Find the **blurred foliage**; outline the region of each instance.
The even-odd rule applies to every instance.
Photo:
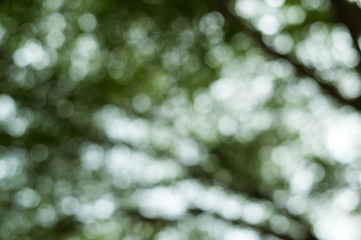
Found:
[[[361,174],[360,153],[361,116],[360,39],[361,2],[341,0],[216,0],[212,1],[166,0],[121,1],[41,0],[18,1],[2,0],[0,7],[0,239],[62,239],[71,240],[94,239],[172,239],[248,239],[359,239]]]

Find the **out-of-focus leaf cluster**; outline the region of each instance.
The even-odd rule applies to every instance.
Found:
[[[360,114],[348,107],[347,99],[359,98],[361,88],[358,70],[360,57],[346,24],[341,24],[334,12],[334,1],[237,0],[224,5],[219,1],[175,1],[155,0],[133,1],[82,1],[78,0],[14,1],[5,0],[0,3],[0,239],[158,239],[341,239],[358,239],[360,174],[359,153]],[[326,95],[320,78],[338,89],[341,95]],[[345,106],[336,103],[343,96]]]

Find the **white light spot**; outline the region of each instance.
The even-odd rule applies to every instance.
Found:
[[[102,167],[103,165],[104,151],[102,147],[98,145],[94,144],[93,144],[86,147],[85,148],[82,152],[81,157],[82,162],[85,167],[91,170],[96,170]]]
[[[62,30],[66,27],[66,23],[65,19],[62,14],[57,13],[53,13],[48,17],[46,23],[47,21],[48,29],[51,30]]]
[[[230,97],[234,94],[235,90],[235,85],[233,81],[229,79],[220,79],[211,85],[211,94],[215,99],[220,100],[224,100]]]
[[[105,132],[109,138],[110,138],[114,140],[121,140],[134,143],[137,142],[137,143],[142,142],[147,132],[147,124],[142,120],[132,120],[125,118],[114,118],[106,120],[104,128],[105,128]]]
[[[4,178],[8,175],[8,166],[6,162],[7,161],[1,160],[0,161],[0,180]]]
[[[190,139],[185,139],[180,141],[179,141],[176,149],[175,150],[175,154],[180,160],[180,161],[186,165],[191,166],[189,165],[194,165],[199,162],[201,154],[200,155],[200,150],[196,142]]]
[[[223,16],[219,13],[217,12],[213,12],[203,16],[199,24],[200,31],[208,35],[211,35],[217,33],[218,30],[223,26],[224,22]]]
[[[3,168],[5,169],[1,170],[5,172],[2,173],[3,177],[14,176],[17,172],[20,166],[20,163],[18,159],[16,158],[10,157],[8,157],[0,161],[0,165],[5,167]],[[6,170],[6,172],[4,171]]]
[[[46,0],[44,4],[48,9],[52,10],[56,10],[58,9],[63,5],[64,1],[65,0],[47,0],[47,2]]]
[[[225,199],[224,199],[223,203],[218,207],[222,208],[220,209],[221,213],[225,218],[232,219],[237,219],[241,217],[243,212],[243,208],[237,198],[229,197]]]
[[[150,190],[141,191],[135,194],[136,200],[139,204],[143,214],[150,217],[161,216],[168,219],[175,219],[184,214],[187,208],[187,203],[181,193],[175,191],[171,189],[164,187],[157,187]]]
[[[328,208],[322,211],[319,215],[320,215],[314,226],[314,230],[317,236],[321,239],[337,240],[342,239],[361,239],[361,234],[359,230],[359,227],[361,223],[360,219],[357,217],[352,217],[336,210]]]
[[[114,202],[107,198],[100,198],[102,199],[97,200],[94,205],[94,216],[99,219],[106,219],[110,217],[113,213],[115,209],[115,207]]]
[[[361,120],[355,115],[351,116],[345,117],[333,121],[328,128],[326,139],[326,145],[332,157],[333,157],[338,161],[344,163],[348,163],[353,161],[358,156],[359,152],[359,148],[355,140],[360,136],[361,132],[360,126]]]
[[[49,205],[42,205],[38,210],[36,216],[38,221],[41,226],[45,227],[49,227],[55,223],[57,218],[57,216],[53,206]]]
[[[264,33],[268,35],[272,35],[277,33],[280,29],[280,24],[278,20],[275,16],[271,15],[265,15],[261,17],[257,23],[258,28]]]
[[[27,128],[29,123],[26,119],[21,117],[17,117],[8,124],[6,131],[11,135],[15,137],[17,137],[22,136],[25,132]]]
[[[245,229],[233,229],[226,232],[225,235],[224,239],[227,240],[260,240],[258,234],[253,231]]]
[[[65,34],[64,36],[63,32],[56,30],[51,30],[46,37],[46,41],[49,47],[54,48],[60,48],[63,44],[65,41]]]
[[[140,113],[144,113],[148,111],[150,109],[152,102],[151,104],[151,99],[145,94],[137,94],[133,99],[132,104],[133,102],[133,107],[136,111]]]
[[[1,42],[3,39],[6,33],[6,29],[0,24],[0,45],[1,43]]]
[[[47,53],[44,50],[41,44],[40,45],[37,41],[31,40],[26,43],[23,47],[15,51],[13,58],[16,64],[20,67],[25,67],[29,65],[31,65],[37,69],[42,69],[49,65],[49,57]]]
[[[346,189],[337,193],[336,199],[335,201],[338,206],[342,209],[348,212],[349,212],[355,209],[359,203],[360,200],[359,195],[358,193],[350,189]]]
[[[88,73],[88,69],[89,71],[87,64],[86,59],[81,59],[77,61],[72,61],[72,64],[69,70],[69,73],[71,77],[74,81],[79,81],[83,80]]]
[[[297,196],[292,196],[287,202],[287,207],[290,211],[291,213],[296,214],[302,214],[306,212],[308,208],[307,200],[305,198],[295,195]]]
[[[92,35],[88,34],[87,35],[83,35],[78,38],[77,41],[77,50],[83,57],[90,58],[90,57],[95,55],[98,49],[98,44]]]
[[[63,199],[62,198],[61,204],[61,208],[63,212],[67,215],[71,215],[77,213],[79,211],[80,207],[79,200],[73,197],[67,197]]]
[[[39,195],[33,190],[29,188],[24,188],[16,194],[16,199],[17,203],[26,208],[32,208],[36,206],[39,203],[40,199]]]
[[[273,45],[276,50],[280,53],[284,54],[290,52],[292,49],[294,43],[292,38],[290,35],[286,34],[278,34],[275,38],[273,42]]]
[[[78,19],[78,24],[81,29],[85,32],[90,32],[94,31],[97,25],[97,21],[96,17],[92,14],[91,13],[87,13],[83,15]]]
[[[218,129],[221,134],[225,136],[229,136],[234,134],[236,133],[238,128],[237,123],[237,122],[234,118],[227,116],[222,116],[218,122]]]
[[[8,120],[10,118],[14,117],[16,113],[16,105],[14,101],[10,96],[5,94],[1,94],[0,97],[0,121]]]
[[[293,176],[290,184],[291,186],[292,191],[296,193],[301,193],[308,192],[311,188],[314,182],[314,173],[310,171],[299,169]]]
[[[252,18],[253,17],[259,12],[260,8],[261,7],[259,2],[254,0],[238,0],[235,7],[236,12],[241,16],[248,18]]]
[[[289,8],[286,14],[286,19],[289,24],[294,24],[294,25],[302,23],[305,19],[306,18],[306,14],[303,9],[297,6],[293,6]]]
[[[290,225],[290,223],[288,219],[286,217],[277,215],[273,217],[272,216],[271,223],[271,229],[277,233],[281,234],[285,233],[288,229]]]
[[[248,203],[244,208],[243,218],[249,223],[251,224],[255,224],[259,223],[264,219],[265,215],[264,209],[258,204],[254,203]]]
[[[266,0],[266,3],[270,6],[274,8],[278,8],[282,6],[283,6],[283,5],[285,1],[286,0]]]
[[[197,96],[194,101],[194,107],[198,112],[205,113],[209,112],[212,108],[213,105],[211,97],[207,94],[203,93],[198,95]]]
[[[82,204],[79,210],[76,215],[78,220],[84,223],[90,223],[94,221],[94,217],[93,208],[90,204],[84,204],[83,206]]]

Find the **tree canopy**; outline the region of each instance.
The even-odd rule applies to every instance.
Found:
[[[83,240],[88,239],[151,239],[162,240],[205,239],[246,240],[361,239],[360,193],[361,189],[361,53],[361,0],[212,0],[208,1],[174,0],[113,1],[109,0],[37,0],[19,1],[1,0],[0,8],[0,239],[34,240],[47,239]]]

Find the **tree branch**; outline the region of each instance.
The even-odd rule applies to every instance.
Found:
[[[217,213],[211,213],[203,210],[199,208],[190,208],[187,213],[193,216],[197,217],[203,215],[210,215],[216,219],[226,222],[234,226],[239,227],[248,228],[253,230],[264,236],[268,235],[272,235],[280,239],[289,240],[296,240],[287,234],[279,233],[274,231],[267,226],[263,224],[251,224],[243,220],[239,219],[232,220],[228,219]],[[156,225],[161,228],[179,222],[180,219],[168,220],[170,219],[164,219],[160,217],[150,217],[142,215],[139,211],[135,210],[121,210],[121,212],[130,217],[138,221],[149,222]],[[300,238],[303,239],[318,240],[311,235],[306,234]],[[183,218],[188,217],[186,213]]]
[[[317,238],[313,235],[311,226],[302,216],[298,216],[291,213],[288,210],[277,205],[272,198],[257,189],[247,189],[240,187],[237,183],[232,182],[226,187],[231,191],[237,194],[240,194],[244,196],[249,200],[253,202],[262,201],[271,203],[274,208],[272,209],[276,213],[285,217],[300,224],[305,228],[304,233],[308,237],[304,239],[316,240]],[[188,168],[188,175],[196,179],[200,179],[204,183],[205,181],[212,182],[213,178],[212,174],[206,172],[199,167],[195,167]]]
[[[316,69],[309,68],[305,66],[297,60],[288,55],[279,53],[274,50],[270,47],[263,41],[263,37],[262,33],[254,29],[247,24],[245,24],[246,20],[241,17],[237,15],[232,11],[228,5],[228,1],[222,0],[215,0],[216,4],[218,5],[218,9],[229,23],[231,27],[246,31],[254,40],[256,44],[260,46],[265,52],[274,57],[279,59],[283,59],[289,62],[294,68],[299,76],[309,77],[322,89],[324,93],[331,97],[341,104],[350,106],[361,112],[361,97],[349,100],[342,96],[336,87],[329,83],[318,74]]]
[[[360,34],[361,28],[360,29],[361,15],[361,10],[355,3],[351,3],[344,0],[331,0],[332,4],[334,7],[333,8],[339,21],[346,25],[350,33],[353,43],[354,47],[358,53],[359,57],[361,57],[361,49],[358,43],[358,38]],[[361,60],[357,66],[359,71],[361,71]]]

